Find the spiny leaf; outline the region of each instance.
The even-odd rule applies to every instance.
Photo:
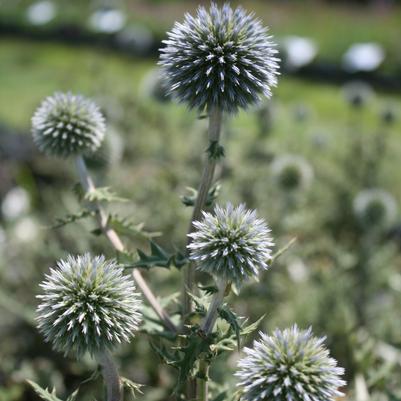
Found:
[[[136,393],[138,393],[142,394],[141,387],[143,386],[140,384],[138,384],[129,379],[125,377],[121,377],[120,375],[120,380],[122,385],[124,389],[128,390],[132,398],[136,398]]]
[[[78,399],[76,398],[78,394],[79,388],[77,389],[68,397],[66,401],[75,401]]]
[[[218,313],[221,318],[229,323],[230,326],[235,333],[236,337],[238,350],[240,349],[240,343],[241,327],[238,321],[238,317],[225,305],[224,305],[219,308],[218,309]]]
[[[61,218],[57,218],[55,224],[50,228],[55,229],[60,228],[66,225],[86,218],[95,215],[95,212],[87,209],[85,209],[73,214],[67,214],[65,217]]]
[[[29,380],[26,381],[31,385],[31,386],[37,395],[42,399],[46,401],[63,401],[57,397],[54,388],[51,393],[47,388],[45,389],[44,389],[34,382]]]
[[[261,322],[265,317],[267,315],[262,315],[258,320],[253,323],[252,323],[247,326],[243,325],[242,327],[241,325],[241,335],[244,336],[250,334],[256,330]]]
[[[181,200],[184,205],[186,206],[190,206],[190,207],[194,206],[198,195],[198,191],[195,189],[191,187],[186,187],[187,191],[191,194],[187,195],[181,196]],[[220,192],[221,186],[218,182],[216,184],[212,186],[208,192],[207,198],[205,204],[205,206],[209,207],[213,205],[213,204],[217,198]]]
[[[92,189],[89,191],[84,195],[84,199],[90,202],[124,202],[129,201],[126,199],[118,196],[113,192],[111,191],[110,187],[97,187],[99,188]]]
[[[144,230],[144,223],[140,223],[136,224],[126,218],[121,217],[115,214],[113,215],[109,215],[107,223],[109,227],[114,229],[118,233],[125,236],[134,236],[143,238],[147,239],[155,237],[162,235],[160,232],[149,232]]]
[[[126,267],[137,268],[139,267],[148,269],[154,267],[159,267],[170,268],[172,265],[179,269],[187,263],[186,257],[179,251],[175,254],[170,254],[159,245],[154,242],[155,241],[150,240],[150,254],[147,254],[139,249],[137,250],[139,258],[126,265]]]

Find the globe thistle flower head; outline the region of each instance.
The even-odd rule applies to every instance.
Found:
[[[365,106],[368,101],[373,97],[374,93],[372,88],[366,83],[362,81],[352,81],[346,84],[345,84],[343,89],[345,100],[348,102],[350,106],[356,109],[360,109]]]
[[[246,356],[238,362],[238,370],[235,375],[239,378],[238,386],[242,388],[244,401],[329,401],[343,395],[338,389],[346,384],[341,378],[344,372],[343,368],[337,367],[337,361],[330,357],[328,350],[323,346],[324,338],[317,338],[313,336],[310,328],[305,331],[299,330],[295,324],[292,328],[282,330],[276,329],[271,336],[260,332],[261,340],[255,341],[252,348],[244,348]]]
[[[58,92],[51,96],[46,98],[35,112],[32,118],[32,130],[34,142],[38,146],[39,150],[46,154],[61,157],[67,157],[90,153],[96,151],[100,146],[104,137],[106,128],[104,118],[96,104],[91,100],[80,95],[74,95],[70,93],[62,93]]]
[[[397,213],[397,204],[393,196],[384,190],[378,189],[367,189],[360,191],[354,199],[353,206],[355,216],[365,228],[383,227],[388,227],[395,220]]]
[[[262,96],[271,97],[271,88],[277,84],[278,64],[277,51],[271,37],[265,27],[251,14],[247,14],[240,6],[234,10],[227,3],[221,7],[212,2],[209,11],[200,5],[195,18],[187,13],[183,23],[176,23],[164,43],[165,47],[161,49],[160,64],[163,68],[169,89],[174,96],[181,102],[187,103],[190,108],[195,108],[201,111],[208,110],[216,107],[230,113],[237,112],[239,108],[245,108],[258,102]]]
[[[188,247],[190,255],[190,259],[194,261],[198,270],[206,272],[217,278],[233,282],[238,286],[245,280],[258,274],[259,269],[267,269],[271,256],[273,243],[270,234],[270,230],[264,220],[256,217],[256,211],[246,210],[244,204],[235,207],[230,203],[224,208],[217,205],[214,210],[214,214],[203,212],[203,220],[194,223],[195,231],[189,235],[191,241]]]
[[[310,186],[313,179],[313,170],[309,163],[305,159],[300,156],[294,155],[283,155],[274,159],[271,165],[271,169],[274,180],[281,190],[292,192],[293,191],[306,189]]]
[[[57,263],[57,267],[52,269],[41,286],[44,293],[38,296],[41,302],[37,309],[37,320],[39,330],[44,334],[46,341],[51,342],[56,350],[69,354],[74,354],[78,357],[87,352],[93,355],[111,348],[120,343],[128,342],[138,327],[140,320],[140,302],[133,283],[128,277],[123,275],[122,269],[113,261],[106,260],[103,256],[92,257],[88,254],[76,257],[70,256],[65,260],[61,260]]]

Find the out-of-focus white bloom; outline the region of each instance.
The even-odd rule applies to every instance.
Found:
[[[297,258],[295,259],[290,261],[287,265],[287,270],[290,277],[294,282],[298,283],[306,281],[309,275],[309,272],[307,267],[301,259]]]
[[[309,64],[313,61],[316,56],[318,49],[316,43],[312,39],[303,37],[295,36],[289,36],[284,38],[282,42],[286,56],[286,61],[288,69],[296,69],[305,66]]]
[[[16,222],[15,226],[13,228],[13,235],[16,241],[23,243],[28,243],[33,241],[37,239],[39,234],[40,229],[36,220],[30,217],[24,217]]]
[[[344,98],[354,107],[359,108],[363,106],[374,96],[374,92],[371,86],[365,82],[356,80],[355,81],[351,81],[345,84],[343,88]]]
[[[53,20],[56,15],[56,8],[54,3],[51,1],[44,0],[46,1],[40,1],[33,4],[28,7],[26,11],[26,17],[32,25],[42,25],[46,24],[52,20]]]
[[[367,189],[358,193],[354,200],[353,205],[354,212],[356,217],[365,228],[388,227],[395,220],[397,213],[397,203],[393,196],[389,193],[381,189],[373,188],[375,189]]]
[[[10,190],[5,196],[2,203],[1,207],[2,213],[5,219],[9,220],[13,220],[23,215],[29,211],[30,205],[30,198],[28,192],[24,189],[20,187],[15,187]]]
[[[154,42],[154,38],[152,32],[147,27],[138,25],[132,25],[125,28],[119,32],[116,39],[119,46],[123,48],[140,54],[144,54],[148,53],[151,49]]]
[[[96,11],[90,16],[89,23],[90,27],[95,31],[105,33],[114,33],[120,31],[124,26],[126,22],[126,16],[121,10],[115,9],[101,9]]]
[[[343,56],[343,65],[346,70],[351,72],[364,71],[373,71],[377,69],[382,63],[385,57],[384,51],[381,45],[377,43],[358,43],[352,45],[346,52]]]

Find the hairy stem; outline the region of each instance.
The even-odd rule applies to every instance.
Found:
[[[208,194],[211,187],[217,162],[217,158],[209,154],[205,162],[197,197],[194,207],[188,233],[189,234],[194,231],[194,227],[193,223],[201,218],[201,213],[205,206]],[[194,267],[192,263],[189,263],[184,270],[183,287],[182,291],[183,305],[183,313],[184,319],[192,310],[192,305],[190,296],[187,294],[193,292],[194,284]],[[222,120],[222,111],[218,108],[213,108],[209,114],[209,126],[208,131],[209,147],[215,145],[219,145]],[[192,241],[188,236],[188,244]]]
[[[197,381],[197,401],[208,401],[208,380],[209,364],[208,362],[204,360],[200,360],[199,363],[199,369]]]
[[[140,272],[138,269],[133,269],[132,276],[146,299],[156,313],[167,329],[176,333],[177,329],[169,316],[159,303]],[[120,252],[124,252],[125,248],[119,236],[113,229],[108,226],[108,222],[107,215],[103,209],[99,202],[95,202],[94,206],[99,224],[103,232],[115,249]],[[82,156],[78,156],[76,159],[76,165],[81,184],[86,192],[94,191],[96,189],[92,179],[88,172],[85,162]]]
[[[224,298],[226,290],[227,284],[227,280],[219,279],[217,283],[218,290],[213,296],[210,304],[208,310],[207,314],[201,326],[201,330],[206,334],[210,334],[212,331],[215,323],[217,319],[217,312],[218,308],[222,305]]]
[[[109,351],[105,351],[97,355],[97,359],[102,368],[102,374],[106,385],[107,397],[107,401],[122,401],[122,396],[121,385],[119,377],[118,370],[111,355]]]

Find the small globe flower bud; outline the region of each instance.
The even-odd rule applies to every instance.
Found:
[[[271,169],[274,180],[278,186],[280,188],[285,191],[290,191],[303,190],[309,187],[313,179],[313,170],[309,163],[302,157],[294,155],[283,155],[274,159],[271,165]]]
[[[395,220],[397,212],[397,204],[393,196],[384,190],[378,189],[367,189],[358,193],[353,202],[354,215],[365,228],[383,227],[384,228],[389,226]]]
[[[45,281],[40,285],[45,292],[37,297],[42,301],[37,310],[38,329],[44,334],[46,341],[52,342],[55,349],[66,354],[72,353],[79,357],[86,352],[96,355],[113,348],[117,343],[128,342],[138,328],[141,317],[140,311],[141,303],[132,281],[115,262],[106,260],[103,256],[93,257],[88,254],[76,257],[70,256],[65,260],[60,260],[47,276]]]
[[[181,102],[187,103],[190,108],[195,108],[201,111],[217,108],[230,113],[237,112],[239,108],[245,108],[258,102],[262,96],[271,97],[271,88],[277,84],[278,64],[277,51],[271,37],[267,34],[267,29],[251,14],[247,14],[240,6],[234,10],[227,4],[220,8],[213,2],[208,10],[199,6],[196,16],[186,15],[183,23],[176,23],[164,42],[165,47],[161,49],[160,65],[163,67],[170,91]]]
[[[188,246],[190,254],[190,259],[194,261],[198,270],[206,272],[218,279],[222,279],[233,282],[239,285],[245,280],[258,274],[259,269],[267,269],[271,256],[273,243],[270,234],[270,230],[263,219],[257,218],[255,211],[246,210],[244,204],[234,208],[230,203],[224,208],[217,205],[214,210],[214,214],[203,212],[203,220],[194,222],[195,231],[189,235],[192,240]]]
[[[344,369],[337,366],[336,360],[330,357],[328,350],[323,346],[324,338],[313,337],[311,330],[301,331],[295,324],[292,328],[283,330],[276,329],[271,336],[260,332],[261,339],[254,342],[253,348],[244,348],[246,356],[239,361],[236,375],[239,379],[238,386],[242,388],[243,394],[242,399],[248,401],[331,401],[343,395],[338,389],[346,384],[340,377],[344,374]]]
[[[104,137],[106,128],[104,118],[96,104],[90,100],[80,95],[74,95],[70,93],[60,93],[58,92],[44,100],[32,117],[32,127],[33,139],[39,150],[49,155],[64,157],[75,156],[94,152],[99,148]]]

